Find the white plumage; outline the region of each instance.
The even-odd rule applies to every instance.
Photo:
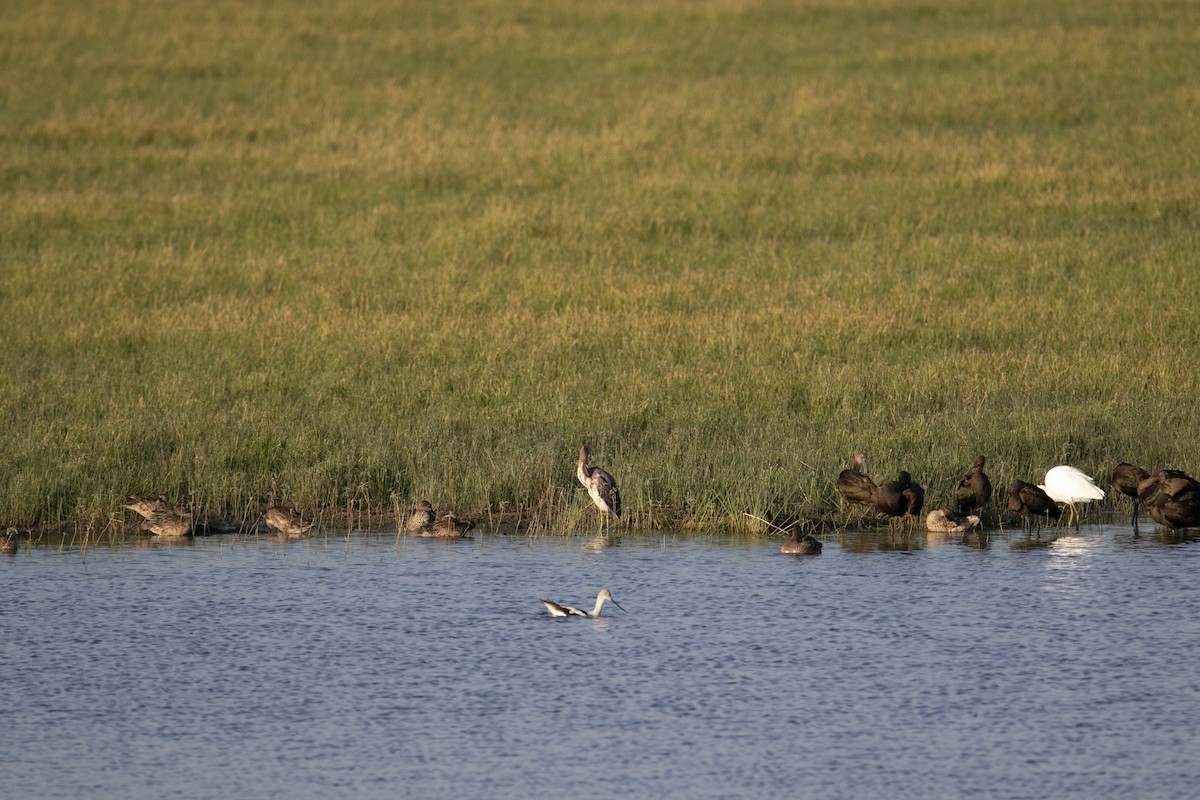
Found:
[[[1059,465],[1047,471],[1044,483],[1038,486],[1055,502],[1065,504],[1070,508],[1071,514],[1068,526],[1075,517],[1075,503],[1085,503],[1105,498],[1105,492],[1096,485],[1091,477],[1077,468],[1069,465]]]
[[[546,608],[552,617],[565,617],[574,616],[599,618],[604,601],[610,601],[617,607],[624,611],[607,589],[602,589],[598,594],[594,608],[590,612],[545,599],[539,600]]]

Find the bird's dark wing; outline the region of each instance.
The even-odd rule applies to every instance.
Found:
[[[612,475],[599,468],[593,468],[591,476],[596,482],[597,491],[601,498],[617,517],[621,517],[621,499],[619,489]]]

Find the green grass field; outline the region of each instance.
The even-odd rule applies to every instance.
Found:
[[[507,511],[567,530],[595,523],[572,469],[582,441],[620,482],[633,525],[717,525],[750,512],[769,517],[830,514],[834,479],[856,449],[868,450],[877,479],[907,467],[938,503],[979,452],[998,487],[1066,461],[1106,479],[1116,461],[1196,469],[1200,379],[1200,5],[1134,0],[846,0],[842,2],[539,0],[153,3],[12,0],[0,18],[0,524],[116,521],[127,492],[163,492],[208,514],[240,514],[272,496],[312,510],[385,509],[423,497],[466,514]]]

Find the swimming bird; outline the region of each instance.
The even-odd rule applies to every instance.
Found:
[[[0,554],[5,555],[15,554],[19,548],[15,537],[18,533],[17,529],[9,527],[0,539]]]
[[[603,589],[598,593],[594,607],[590,612],[544,599],[539,600],[546,608],[552,617],[566,617],[575,616],[596,618],[600,617],[602,607],[605,601],[610,601],[624,612],[624,609],[615,601],[608,589]]]
[[[810,534],[799,535],[799,529],[793,527],[790,540],[782,545],[780,552],[784,554],[801,555],[816,555],[822,552],[823,546],[821,542]]]
[[[1008,503],[1009,510],[1024,517],[1027,534],[1032,532],[1031,517],[1059,519],[1062,513],[1052,498],[1041,488],[1015,478],[1010,487]]]
[[[605,516],[610,514],[619,520],[621,513],[621,496],[615,480],[611,474],[598,467],[589,467],[587,462],[591,452],[586,444],[580,447],[576,477],[586,489],[593,502],[600,511],[601,517],[601,526],[603,527]]]
[[[1047,471],[1044,481],[1039,487],[1056,502],[1066,504],[1070,510],[1068,526],[1074,521],[1077,526],[1075,503],[1085,503],[1105,498],[1105,492],[1096,485],[1092,478],[1076,467],[1065,465],[1059,465]]]
[[[961,534],[979,525],[981,521],[979,516],[973,515],[961,514],[947,508],[941,508],[931,511],[926,517],[926,526],[929,531],[940,533]]]
[[[423,537],[440,538],[460,538],[465,537],[467,532],[474,527],[474,521],[462,521],[453,513],[447,513],[437,520],[433,527],[421,529],[418,535]]]
[[[1155,522],[1175,530],[1200,527],[1200,499],[1190,495],[1187,499],[1179,499],[1164,493],[1159,494],[1154,504],[1150,509],[1150,516]]]
[[[153,512],[140,526],[142,530],[147,531],[164,538],[178,538],[188,535],[192,529],[192,513],[173,508],[169,510]]]
[[[985,506],[992,496],[992,486],[989,478],[983,470],[986,462],[985,456],[979,454],[974,460],[971,468],[960,480],[956,489],[955,497],[958,512],[965,514],[980,510]]]
[[[301,515],[292,508],[277,505],[268,508],[264,514],[264,519],[268,527],[287,535],[292,538],[297,538],[301,536],[315,525],[315,521],[305,523]]]
[[[876,485],[867,475],[867,458],[865,453],[860,451],[854,454],[851,468],[843,470],[839,475],[835,485],[839,493],[849,502],[866,505],[874,504],[873,495]]]
[[[131,510],[148,520],[153,513],[172,510],[173,506],[167,499],[165,495],[154,496],[134,495],[129,496],[124,507]]]
[[[409,532],[417,532],[423,529],[429,528],[435,521],[435,513],[430,502],[426,500],[422,500],[416,504],[415,508],[409,515],[404,525],[404,529]]]
[[[1132,511],[1131,524],[1136,533],[1138,525],[1138,513],[1139,509],[1138,490],[1139,485],[1149,477],[1149,473],[1139,467],[1127,462],[1120,462],[1113,470],[1110,486],[1114,493],[1129,497],[1132,502]]]

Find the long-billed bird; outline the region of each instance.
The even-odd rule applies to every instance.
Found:
[[[865,505],[870,505],[874,504],[873,494],[877,485],[867,476],[867,458],[865,453],[860,451],[854,454],[851,467],[840,472],[835,485],[838,491],[848,502]]]
[[[1061,516],[1061,511],[1053,499],[1041,488],[1015,478],[1010,487],[1008,502],[1009,510],[1020,515],[1024,518],[1027,534],[1032,533],[1032,525],[1031,518],[1053,519],[1058,520]]]
[[[992,496],[992,486],[990,480],[984,471],[986,460],[985,456],[979,454],[974,460],[971,468],[960,480],[956,489],[955,498],[958,512],[962,514],[968,514],[979,511],[985,506]]]
[[[621,499],[619,489],[613,476],[601,468],[588,466],[590,451],[586,444],[580,448],[576,474],[577,478],[586,489],[593,502],[601,514],[601,527],[603,527],[605,516],[611,515],[619,520],[621,513]]]
[[[1091,477],[1077,468],[1069,465],[1059,465],[1048,470],[1045,476],[1044,483],[1038,486],[1056,502],[1066,504],[1070,510],[1068,526],[1074,522],[1078,528],[1075,505],[1103,499],[1106,493],[1096,485]]]
[[[1110,484],[1112,491],[1116,494],[1123,495],[1131,499],[1132,507],[1131,524],[1136,533],[1138,526],[1138,514],[1139,510],[1138,489],[1139,485],[1149,477],[1149,473],[1139,467],[1127,462],[1120,462],[1113,470]]]
[[[1200,499],[1191,494],[1184,499],[1175,498],[1163,492],[1158,494],[1153,506],[1150,507],[1150,516],[1155,522],[1175,530],[1200,527]]]
[[[889,527],[892,519],[910,515],[917,516],[923,507],[924,495],[923,487],[913,482],[908,471],[901,471],[895,480],[886,480],[876,486],[872,496],[876,510],[889,517]]]
[[[590,612],[545,599],[539,600],[549,612],[552,617],[581,617],[600,618],[602,607],[605,601],[611,602],[619,609],[624,610],[612,596],[609,590],[603,588],[598,594],[593,608]]]
[[[1141,482],[1138,487],[1138,500],[1144,506],[1149,507],[1154,505],[1160,495],[1164,494],[1176,500],[1188,500],[1195,497],[1200,502],[1200,482],[1181,470],[1164,469],[1156,472]]]

